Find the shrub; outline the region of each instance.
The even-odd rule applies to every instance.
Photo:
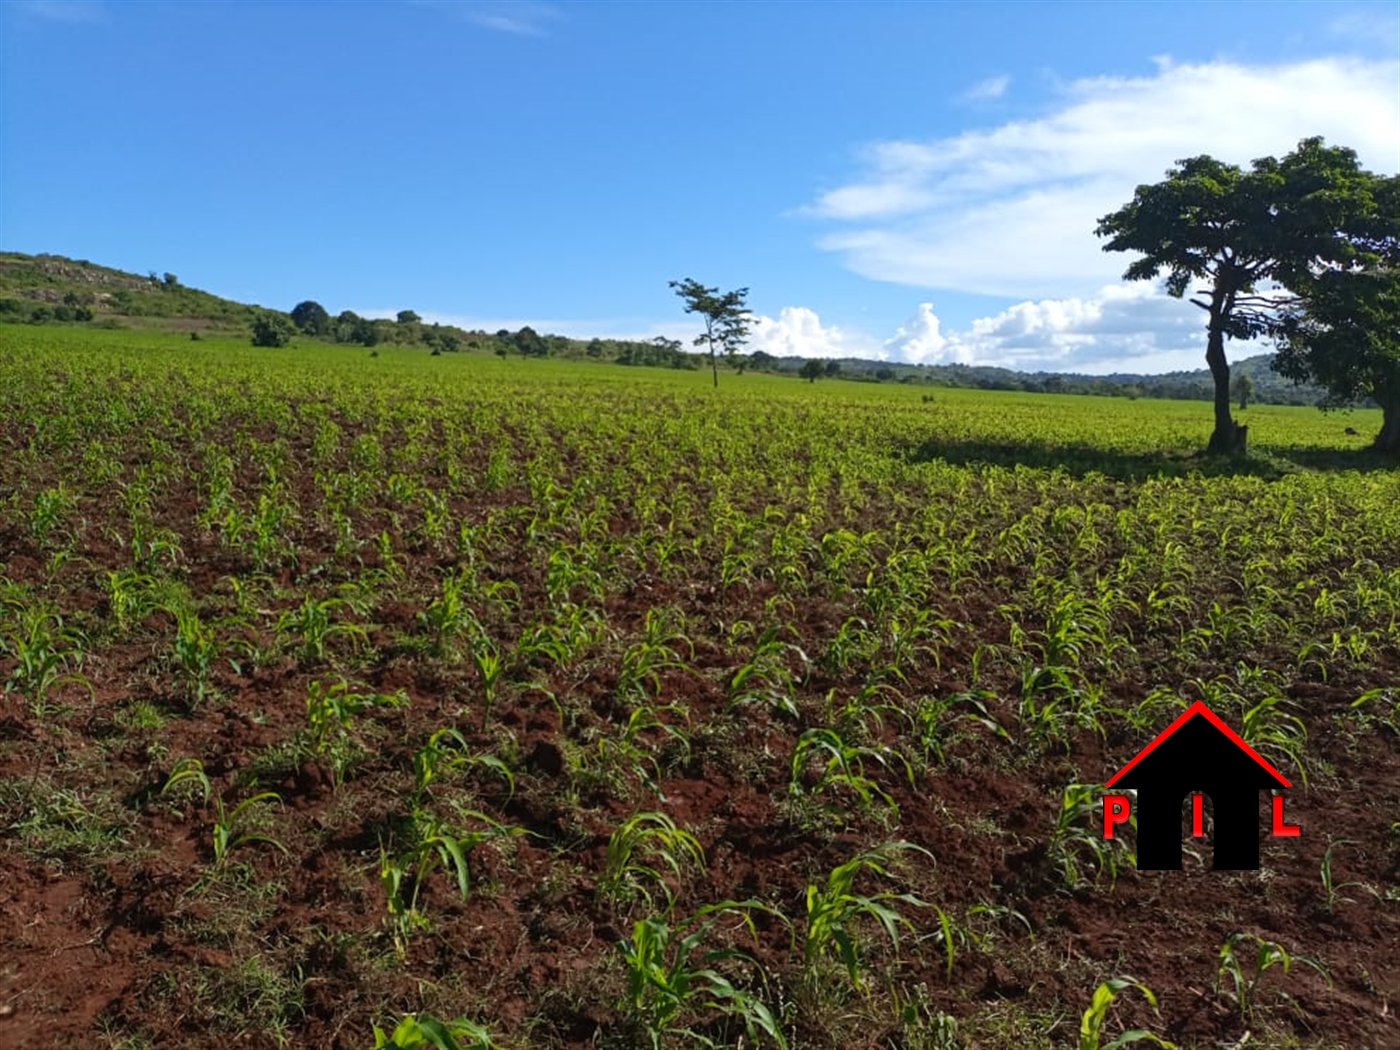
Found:
[[[252,342],[255,347],[282,347],[287,345],[296,331],[290,320],[278,314],[269,311],[259,314],[254,320],[252,326]]]

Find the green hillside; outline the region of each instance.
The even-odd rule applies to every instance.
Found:
[[[135,274],[63,256],[0,253],[0,323],[63,323],[195,333],[247,334],[258,315],[271,311],[289,319],[293,303],[281,311],[240,303],[184,285],[175,274]],[[321,324],[296,334],[297,341],[376,347],[386,345],[419,347],[430,353],[475,352],[503,357],[566,358],[636,366],[691,370],[705,363],[701,354],[687,352],[683,343],[660,336],[650,340],[579,340],[532,330],[485,332],[423,322],[415,312],[405,309],[396,320],[363,318],[350,311],[327,310]],[[916,365],[860,359],[827,362],[826,378],[1049,394],[1082,394],[1177,400],[1210,400],[1214,387],[1207,369],[1152,375],[1125,373],[1100,376],[1069,373],[1029,373],[978,365]],[[1270,369],[1271,353],[1249,356],[1231,363],[1236,375],[1249,375],[1253,385],[1252,401],[1263,404],[1318,405],[1324,393],[1315,387],[1294,385]],[[799,357],[778,358],[760,351],[736,359],[739,370],[798,377],[806,360]]]
[[[170,273],[143,276],[61,256],[0,253],[0,320],[34,323],[69,322],[104,324],[110,327],[155,327],[234,330],[246,329],[259,308],[239,303],[181,284],[177,276]]]

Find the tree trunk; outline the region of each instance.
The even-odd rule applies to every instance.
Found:
[[[1237,425],[1231,414],[1230,371],[1224,348],[1224,317],[1213,297],[1208,330],[1208,347],[1206,357],[1214,382],[1215,428],[1206,452],[1211,455],[1232,454],[1244,451],[1247,429]]]
[[[1394,395],[1384,400],[1381,405],[1383,413],[1383,425],[1372,446],[1374,451],[1394,456],[1400,457],[1400,395]]]

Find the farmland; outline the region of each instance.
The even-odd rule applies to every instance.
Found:
[[[723,375],[717,391],[704,373],[321,346],[256,351],[241,340],[0,326],[0,1045],[369,1047],[407,1015],[467,1020],[491,1046],[1096,1047],[1135,1027],[1184,1047],[1374,1047],[1400,1040],[1400,472],[1362,454],[1380,413],[1251,406],[1249,459],[1200,460],[1210,405]],[[1105,780],[1191,702],[1201,699],[1294,782],[1287,806],[1303,837],[1263,841],[1261,870],[1213,873],[1198,841],[1180,872],[1136,872],[1130,835],[1103,841],[1098,800]]]

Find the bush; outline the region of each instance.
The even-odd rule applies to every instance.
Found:
[[[281,315],[268,311],[258,315],[252,323],[252,345],[260,347],[282,347],[287,345],[295,333],[295,328],[289,319]]]

